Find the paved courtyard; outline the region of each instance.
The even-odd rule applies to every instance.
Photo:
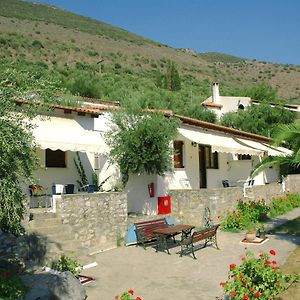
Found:
[[[243,238],[244,234],[223,232],[219,230],[218,235],[219,250],[211,246],[196,251],[197,261],[190,256],[178,257],[179,246],[174,247],[170,250],[171,255],[161,252],[156,253],[154,248],[149,247],[145,250],[141,247],[132,246],[126,247],[122,247],[102,253],[92,257],[91,261],[96,261],[98,266],[84,271],[83,274],[94,276],[96,280],[86,285],[89,300],[104,300],[114,299],[115,295],[119,294],[129,289],[133,289],[138,297],[139,296],[144,300],[188,300],[186,299],[197,300],[216,299],[217,296],[222,296],[222,290],[218,283],[226,279],[230,263],[234,263],[239,264],[246,250],[252,250],[257,253],[261,251],[267,252],[273,248],[277,253],[276,258],[280,265],[286,260],[289,255],[300,242],[300,237],[289,237],[278,235],[269,235],[269,241],[262,245],[246,245],[239,243]]]

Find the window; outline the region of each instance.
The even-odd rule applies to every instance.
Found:
[[[50,149],[46,149],[46,167],[52,167],[65,168],[66,166],[66,156],[64,151],[58,150],[54,151]]]
[[[238,154],[238,160],[251,160],[251,155],[245,154]]]
[[[205,151],[206,167],[206,168],[211,169],[218,169],[218,152],[213,152],[212,154],[211,148],[210,146],[206,146],[204,147]]]
[[[174,141],[174,168],[184,168],[183,161],[183,149],[184,143],[181,141]]]

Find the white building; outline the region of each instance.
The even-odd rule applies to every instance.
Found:
[[[227,185],[232,186],[243,186],[249,179],[250,173],[254,166],[266,155],[285,155],[290,151],[282,148],[274,148],[268,145],[269,139],[265,137],[210,123],[173,114],[169,111],[165,111],[166,116],[172,115],[183,122],[178,129],[178,135],[173,144],[175,149],[174,162],[174,171],[163,177],[156,175],[139,174],[130,176],[126,189],[128,193],[128,211],[147,214],[156,214],[158,210],[158,197],[167,196],[170,189],[222,188]],[[36,173],[37,183],[46,188],[49,193],[64,191],[53,191],[52,186],[57,185],[61,187],[74,185],[80,188],[77,184],[79,177],[74,162],[78,150],[82,164],[91,185],[93,172],[99,177],[99,182],[106,181],[104,185],[105,191],[113,188],[120,178],[118,167],[108,163],[108,154],[109,150],[104,141],[104,134],[109,129],[111,109],[118,109],[118,106],[110,106],[97,103],[83,108],[72,108],[57,105],[53,111],[42,118],[38,117],[34,121],[36,127],[33,131],[36,141],[41,167]],[[254,185],[261,185],[273,182],[278,180],[278,171],[275,167],[254,177]]]
[[[239,109],[244,109],[249,106],[251,105],[251,98],[249,97],[244,97],[224,96],[220,96],[219,88],[219,84],[217,83],[213,83],[212,88],[212,96],[211,96],[204,101],[202,103],[203,106],[210,110],[214,111],[216,114],[218,119],[222,119],[221,118],[225,113],[233,111],[237,111]]]
[[[254,100],[249,97],[235,96],[221,96],[219,90],[219,83],[213,83],[212,88],[212,95],[202,102],[202,105],[208,109],[215,112],[219,121],[225,113],[238,111],[240,109],[242,110],[249,106],[254,105],[259,105],[261,101]],[[300,115],[300,105],[293,105],[287,104],[283,106],[284,108],[294,112]],[[270,105],[274,107],[276,105],[271,103]]]

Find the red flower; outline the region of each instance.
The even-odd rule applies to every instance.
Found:
[[[115,298],[115,300],[118,300],[119,299],[119,295],[116,295]]]
[[[128,293],[132,295],[134,294],[134,291],[131,289],[132,290],[128,290]]]
[[[276,265],[274,264],[277,264],[277,262],[273,260],[272,263],[272,264]]]
[[[244,295],[243,300],[249,300],[249,296],[248,295]]]
[[[259,292],[257,292],[254,294],[255,298],[259,298],[261,295],[261,293]]]
[[[220,286],[224,287],[226,283],[224,282],[220,282]]]
[[[139,297],[135,297],[137,298],[134,300],[143,300]]]
[[[236,264],[230,264],[230,269],[232,269],[236,268]]]
[[[237,296],[237,292],[233,291],[229,294],[233,297]]]
[[[277,282],[277,286],[280,287],[280,282]]]
[[[262,253],[260,254],[259,255],[260,258],[264,258],[264,254]]]
[[[245,285],[246,287],[248,283],[245,281],[241,284],[245,287]]]
[[[267,261],[266,260],[265,265],[271,265],[273,263],[271,261]]]
[[[240,279],[244,279],[246,277],[244,275],[240,275],[239,277]]]
[[[270,250],[269,253],[274,256],[276,255],[276,254],[275,250]]]

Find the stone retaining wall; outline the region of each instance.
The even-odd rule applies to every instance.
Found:
[[[244,198],[243,188],[236,187],[228,188],[205,189],[189,190],[170,190],[172,210],[171,217],[180,222],[180,223],[191,224],[198,226],[203,226],[204,222],[204,212],[206,206],[210,208],[212,219],[217,220],[217,215],[223,215],[228,210],[232,210],[236,205],[236,200]],[[287,192],[292,193],[300,193],[300,175],[289,175],[284,184],[275,183],[247,188],[247,195],[252,195],[247,198],[260,199],[264,199],[268,202],[274,197],[283,195]]]
[[[234,187],[233,188],[213,189],[184,190],[174,190],[170,191],[171,198],[172,212],[170,216],[181,223],[188,224],[192,224],[198,226],[203,226],[205,220],[203,219],[205,207],[209,207],[213,217],[222,214],[227,210],[235,207],[237,199],[241,199],[243,196],[243,188]]]
[[[75,239],[81,241],[82,246],[90,248],[90,252],[111,248],[116,246],[119,241],[124,235],[127,229],[127,193],[117,193],[112,193],[75,194],[71,195],[62,195],[61,199],[57,199],[57,214],[62,220],[63,224],[69,224],[74,235]]]
[[[300,174],[297,174],[293,175],[288,175],[286,181],[286,189],[288,192],[295,193],[300,193]]]

